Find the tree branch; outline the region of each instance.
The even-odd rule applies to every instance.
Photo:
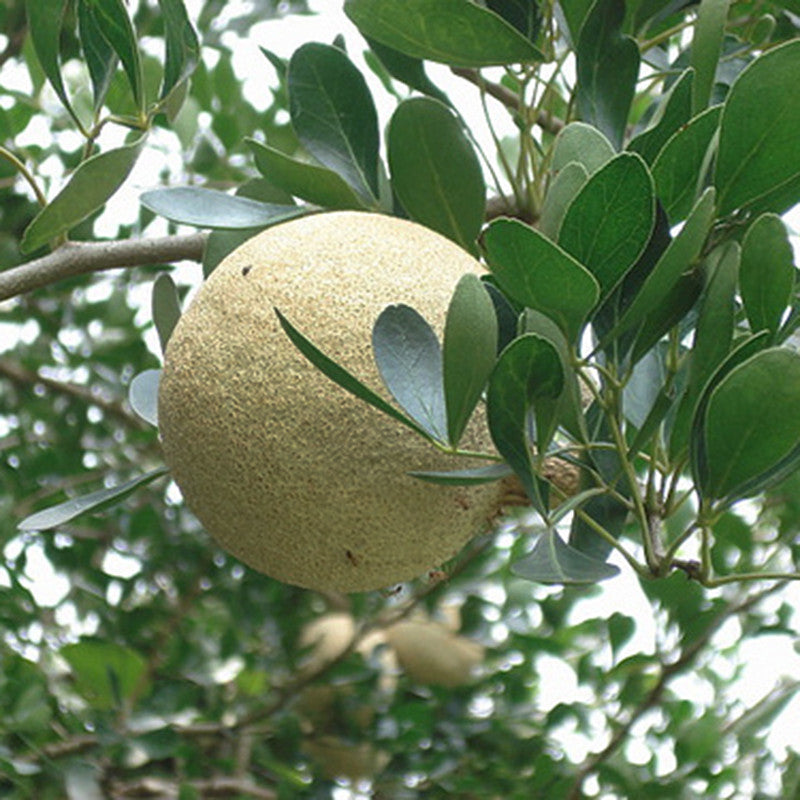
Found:
[[[103,242],[69,242],[47,255],[24,264],[0,272],[0,301],[47,286],[70,277],[118,268],[160,264],[184,260],[201,261],[207,236],[204,232],[185,235]]]
[[[81,385],[56,380],[27,369],[19,364],[6,359],[0,359],[0,376],[4,377],[22,389],[30,389],[39,384],[59,393],[75,398],[87,404],[96,406],[105,412],[121,421],[138,429],[145,430],[151,427],[135,414],[127,410],[123,405],[95,394],[89,389]]]
[[[518,95],[500,84],[494,83],[486,80],[482,77],[477,69],[456,67],[451,67],[452,73],[469,81],[482,89],[512,111],[519,111],[520,105],[520,99]],[[536,124],[544,130],[555,136],[563,129],[565,122],[542,110],[537,112]]]
[[[590,756],[579,769],[567,796],[567,800],[579,800],[583,795],[582,790],[585,780],[623,744],[635,722],[651,709],[657,706],[664,692],[672,680],[691,666],[725,622],[731,617],[750,609],[772,594],[785,587],[786,583],[780,583],[753,594],[740,602],[731,603],[714,618],[702,635],[684,649],[675,660],[662,666],[657,682],[641,703],[631,711],[627,720],[616,729],[609,742],[601,751]]]

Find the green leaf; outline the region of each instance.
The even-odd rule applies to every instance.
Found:
[[[655,219],[655,206],[653,182],[645,163],[638,154],[622,153],[609,161],[590,177],[568,208],[559,230],[559,245],[588,269],[597,280],[601,289],[601,298],[609,294],[638,259],[648,243]]]
[[[59,527],[88,512],[98,512],[119,503],[139,488],[153,481],[167,473],[167,467],[162,467],[141,475],[136,478],[116,486],[99,490],[86,495],[74,498],[30,515],[21,521],[17,526],[20,531],[44,531]]]
[[[635,41],[621,32],[625,13],[624,0],[596,0],[582,26],[576,50],[577,66],[577,107],[580,118],[602,131],[617,149],[621,147],[635,90],[639,66],[639,51]]]
[[[530,500],[542,514],[546,511],[534,473],[528,436],[528,410],[539,398],[556,399],[561,392],[565,381],[560,355],[551,342],[535,334],[524,334],[509,345],[502,353],[490,377],[487,398],[487,414],[490,433],[496,448],[519,478]]]
[[[322,164],[337,173],[371,206],[378,195],[378,158],[379,140],[377,114],[370,91],[363,77],[344,52],[337,47],[311,42],[297,48],[290,60],[287,76],[292,124],[298,137],[308,152]]]
[[[439,471],[411,471],[407,474],[426,482],[444,485],[461,486],[477,485],[492,482],[513,475],[513,471],[506,463],[497,463],[486,466],[470,469],[455,470],[443,472]]]
[[[724,215],[742,208],[757,211],[785,212],[800,200],[800,150],[797,146],[796,134],[800,126],[800,104],[796,102],[795,94],[800,77],[800,38],[769,49],[741,72],[729,91],[720,122],[719,152],[717,158],[714,180],[719,196],[719,214]]]
[[[519,333],[533,333],[547,340],[555,347],[560,359],[564,377],[562,390],[556,399],[538,398],[536,405],[537,435],[542,437],[539,450],[545,451],[548,442],[547,432],[552,430],[553,426],[561,426],[577,441],[588,441],[583,413],[580,385],[575,370],[569,367],[573,359],[571,346],[559,327],[551,318],[534,309],[526,309],[519,319]]]
[[[717,368],[702,390],[694,411],[694,416],[691,422],[691,432],[689,446],[690,466],[697,488],[705,485],[708,475],[706,446],[704,430],[706,412],[712,392],[731,371],[754,355],[762,351],[768,344],[768,331],[762,331],[757,334],[747,335],[734,344],[730,352]]]
[[[690,55],[690,62],[695,71],[695,79],[692,91],[692,111],[695,115],[706,109],[712,94],[717,68],[721,53],[730,0],[702,0],[698,12]]]
[[[592,125],[582,122],[572,122],[563,128],[555,140],[551,168],[559,172],[572,163],[580,163],[590,175],[615,156],[614,148],[604,133]]]
[[[172,187],[147,191],[140,196],[140,202],[153,212],[176,222],[203,228],[238,229],[264,227],[309,213],[308,209],[299,206],[264,203],[243,197],[233,196],[221,191],[196,187]]]
[[[702,270],[695,271],[683,274],[663,298],[662,302],[653,309],[640,328],[631,352],[631,363],[635,363],[669,332],[674,326],[678,325],[694,306],[702,291],[703,285]]]
[[[23,252],[29,253],[68,231],[103,206],[108,199],[118,190],[127,177],[142,149],[143,138],[137,142],[98,154],[81,163],[69,179],[67,184],[52,201],[39,212],[25,231],[20,247]]]
[[[775,334],[778,330],[785,311],[790,302],[795,280],[794,255],[785,225],[779,216],[769,213],[757,218],[748,229],[742,245],[740,273],[740,291],[751,329],[755,332],[765,328]]]
[[[538,0],[486,0],[486,6],[509,23],[527,39],[534,43],[541,29],[542,15]]]
[[[449,305],[445,323],[443,353],[444,392],[446,408],[448,439],[452,446],[457,446],[469,419],[485,387],[496,360],[498,331],[498,325],[493,303],[481,280],[475,275],[467,273],[459,280]]]
[[[558,6],[563,16],[564,21],[566,24],[566,33],[574,48],[574,43],[579,42],[579,35],[584,22],[594,3],[594,0],[559,0]]]
[[[197,35],[188,16],[183,0],[158,0],[164,24],[165,54],[164,73],[160,95],[162,99],[167,97],[173,89],[185,81],[194,71],[200,57],[200,47]]]
[[[75,116],[61,76],[59,60],[61,33],[67,0],[28,0],[25,4],[28,26],[36,55],[45,74],[59,98],[71,115]]]
[[[372,333],[372,344],[375,360],[383,382],[401,408],[433,438],[443,443],[447,442],[447,421],[443,385],[441,349],[436,334],[424,318],[407,304],[390,305],[382,311],[375,323]]]
[[[538,310],[555,321],[570,342],[576,341],[584,321],[599,297],[599,285],[592,275],[578,262],[536,230],[516,220],[498,219],[491,223],[482,236],[488,263],[500,287],[511,299],[524,306]]]
[[[700,303],[700,309],[691,354],[687,387],[679,405],[670,440],[670,453],[677,458],[689,442],[691,422],[700,397],[711,376],[730,352],[734,328],[735,297],[740,259],[740,246],[735,242],[728,242],[711,253],[707,260],[707,269],[710,275]]]
[[[106,39],[87,3],[80,1],[77,8],[79,36],[92,83],[93,88],[94,110],[99,110],[102,105],[118,62],[117,55]]]
[[[254,156],[257,168],[264,177],[294,196],[327,209],[366,209],[367,205],[351,186],[337,173],[329,169],[307,162],[298,161],[275,149],[248,138],[246,142]]]
[[[131,406],[135,413],[145,421],[158,428],[158,391],[161,374],[161,369],[149,369],[137,374],[132,380],[129,388],[128,399]]]
[[[309,340],[295,328],[291,324],[276,307],[275,312],[284,331],[295,346],[309,361],[327,377],[335,383],[358,398],[403,424],[427,439],[431,439],[430,434],[414,421],[399,411],[350,373],[323,353]]]
[[[673,226],[687,217],[705,184],[705,171],[703,167],[707,164],[709,151],[713,151],[722,106],[715,106],[695,117],[684,127],[678,130],[663,147],[652,166],[652,174],[655,182],[657,194]]]
[[[748,484],[768,472],[796,450],[800,441],[800,356],[784,348],[771,348],[758,353],[729,372],[712,391],[703,424],[707,473],[700,488],[705,497],[717,499],[726,498],[737,499],[752,491]]]
[[[653,163],[661,150],[672,135],[688,122],[692,115],[692,88],[694,84],[694,72],[691,68],[684,71],[661,100],[647,128],[632,139],[627,146],[627,150],[639,153],[649,165]]]
[[[450,105],[447,95],[436,86],[427,75],[424,62],[420,59],[409,56],[377,41],[367,38],[370,47],[390,76],[404,83],[409,87],[444,103]]]
[[[589,174],[583,165],[573,161],[562,168],[550,184],[542,206],[540,218],[538,222],[538,230],[553,241],[557,240],[559,230],[564,216],[569,205],[588,179]]]
[[[119,57],[131,88],[136,108],[143,112],[145,104],[143,73],[137,38],[125,5],[122,0],[82,0],[93,17],[97,28],[102,32],[108,42]]]
[[[391,0],[346,0],[344,6],[345,13],[364,35],[409,56],[458,66],[475,67],[521,63],[544,60],[543,54],[510,24],[491,11],[466,0],[405,0],[401,3]]]
[[[483,222],[486,190],[480,163],[458,119],[446,106],[436,100],[419,97],[405,101],[398,106],[391,119],[388,134],[388,155],[393,188],[408,215],[413,219],[446,236],[473,253],[476,249],[475,242]]]
[[[694,207],[681,231],[672,240],[613,329],[599,346],[604,347],[611,339],[640,324],[649,325],[648,317],[663,303],[664,299],[680,279],[681,275],[694,268],[704,245],[714,218],[714,208],[715,192],[713,187],[709,187]]]
[[[146,676],[147,670],[147,663],[141,655],[132,649],[112,642],[86,639],[79,642],[63,646],[59,651],[59,655],[69,664],[75,679],[75,689],[89,700],[94,709],[107,710],[117,707],[123,702],[148,691],[149,681]]]
[[[176,285],[170,275],[166,273],[160,273],[154,281],[151,300],[152,318],[157,331],[162,352],[166,352],[167,344],[174,328],[181,316],[181,307]]]
[[[620,568],[588,556],[565,543],[553,528],[548,527],[540,535],[534,548],[528,556],[512,565],[512,573],[524,579],[545,584],[570,585],[591,584],[616,576]]]

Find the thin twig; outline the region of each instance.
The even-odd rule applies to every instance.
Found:
[[[143,430],[149,428],[148,424],[134,414],[126,410],[124,406],[114,401],[106,399],[83,386],[69,382],[61,381],[40,374],[7,359],[0,359],[0,376],[4,377],[19,387],[26,389],[41,385],[56,392],[79,400],[89,405],[93,405],[130,426]]]
[[[770,595],[783,588],[786,584],[780,583],[760,591],[737,603],[731,603],[715,617],[701,636],[684,649],[675,660],[662,666],[658,680],[647,696],[630,714],[627,720],[616,729],[610,740],[603,750],[589,757],[579,769],[569,792],[566,796],[567,800],[581,800],[583,783],[603,763],[608,760],[624,742],[634,724],[648,711],[657,706],[670,681],[691,666],[713,637],[728,619],[750,609]]]
[[[185,235],[115,241],[68,243],[47,255],[24,264],[0,272],[0,301],[44,287],[65,279],[95,272],[119,268],[170,263],[185,260],[200,262],[202,258],[206,239],[204,232]]]
[[[482,88],[490,95],[514,112],[519,112],[520,98],[516,93],[499,84],[485,80],[476,69],[456,67],[452,67],[451,71],[455,74]],[[544,130],[554,135],[558,134],[563,128],[565,123],[560,119],[540,109],[537,115],[536,124]]]

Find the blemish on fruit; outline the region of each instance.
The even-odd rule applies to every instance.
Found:
[[[352,566],[357,567],[361,564],[361,558],[355,555],[351,550],[347,549],[345,552],[346,557]]]
[[[251,270],[253,268],[249,265],[242,268],[242,275],[246,277]]]

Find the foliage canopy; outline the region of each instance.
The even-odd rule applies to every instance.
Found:
[[[280,57],[260,21],[306,7],[260,0],[234,12],[221,0],[186,5],[182,0],[15,0],[0,8],[0,293],[4,341],[0,359],[0,541],[0,795],[6,797],[331,797],[344,778],[379,797],[794,797],[800,790],[800,753],[763,747],[771,723],[797,694],[798,678],[775,676],[775,688],[747,705],[737,699],[731,677],[745,668],[738,647],[761,636],[797,639],[790,585],[799,576],[800,294],[785,213],[800,203],[799,5],[792,0],[470,2],[466,0],[345,0],[346,28]],[[393,305],[374,321],[373,352],[396,407],[357,385],[279,308],[285,331],[322,373],[454,455],[470,415],[483,403],[496,453],[475,454],[475,469],[415,475],[421,480],[468,484],[516,475],[523,509],[493,535],[476,539],[454,563],[394,592],[324,597],[268,580],[215,549],[165,478],[155,429],[159,357],[144,341],[152,320],[163,351],[186,297],[175,263],[198,261],[205,277],[233,249],[266,225],[327,209],[355,209],[409,217],[449,238],[487,263],[487,276],[462,280],[453,295],[441,344],[415,309]],[[374,649],[362,646],[370,634],[395,630],[406,615],[440,616],[455,604],[461,633],[485,645],[479,671],[456,686],[426,682],[388,633]],[[323,660],[301,630],[327,610],[345,611],[356,620],[344,646]],[[134,217],[123,222],[107,212],[149,159],[161,164]],[[255,68],[270,85],[257,103],[243,90],[235,53],[245,40],[262,45]],[[613,593],[621,571],[641,585],[655,633],[642,643],[642,618]],[[555,662],[581,690],[549,704],[543,666]],[[553,457],[578,471],[579,485],[565,496],[550,470]],[[706,701],[683,697],[680,679],[690,671],[709,692]],[[49,602],[31,576],[45,566],[59,590]],[[333,768],[331,753],[343,747],[351,763]]]

